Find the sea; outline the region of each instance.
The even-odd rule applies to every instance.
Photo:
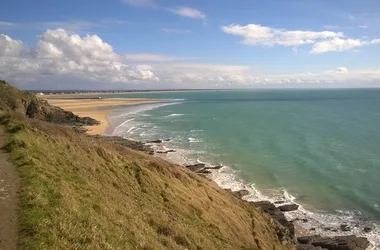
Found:
[[[141,93],[111,96],[125,98],[147,98],[162,99],[162,102],[114,108],[109,118],[111,125],[106,134],[142,141],[167,140],[160,144],[151,144],[158,150],[167,150],[172,149],[177,151],[166,155],[169,160],[181,164],[204,163],[208,165],[223,165],[222,169],[214,171],[208,176],[223,188],[229,188],[233,190],[247,189],[251,194],[243,198],[252,201],[266,200],[300,204],[300,210],[286,213],[287,219],[296,220],[296,225],[310,234],[320,234],[324,236],[345,235],[355,234],[366,237],[371,241],[370,249],[380,249],[380,89],[276,89],[260,90],[234,90],[146,93]],[[341,225],[348,225],[350,231],[344,233],[341,229]],[[370,227],[372,232],[365,232],[364,227]]]

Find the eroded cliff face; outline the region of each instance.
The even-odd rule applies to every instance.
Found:
[[[30,118],[43,120],[55,123],[65,124],[73,126],[90,125],[94,125],[99,124],[99,122],[89,117],[84,117],[82,118],[75,115],[72,112],[66,111],[58,107],[53,106],[48,104],[47,101],[39,99],[33,94],[22,91],[13,87],[4,81],[0,81],[0,110],[7,111],[12,111],[23,114]]]

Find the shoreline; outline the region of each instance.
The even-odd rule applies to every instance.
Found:
[[[117,107],[143,104],[154,103],[162,102],[163,100],[150,99],[136,98],[118,98],[96,99],[81,98],[71,99],[48,99],[43,98],[51,105],[56,106],[73,113],[81,117],[90,117],[100,122],[100,125],[88,126],[84,126],[87,134],[92,135],[101,135],[110,127],[110,123],[108,118],[112,110]]]
[[[357,237],[363,237],[363,233],[358,233],[359,228],[354,227],[347,231],[340,229],[345,224],[341,221],[333,227],[326,227],[332,225],[328,224],[327,226],[323,224],[318,225],[314,225],[314,223],[318,221],[310,217],[311,212],[304,210],[302,206],[291,200],[284,199],[280,200],[281,204],[277,204],[272,198],[264,197],[260,199],[250,199],[249,196],[253,195],[258,190],[251,191],[252,187],[247,183],[241,183],[241,186],[237,189],[235,188],[225,187],[215,179],[214,174],[221,170],[221,168],[216,168],[209,164],[199,163],[191,165],[187,165],[187,163],[181,163],[169,157],[167,153],[175,153],[177,150],[171,150],[165,147],[165,142],[164,138],[157,138],[159,142],[147,142],[139,141],[141,144],[150,146],[153,150],[154,156],[184,167],[200,175],[204,176],[217,184],[222,189],[227,190],[236,195],[241,199],[246,201],[253,205],[260,208],[275,218],[274,215],[267,211],[274,209],[281,214],[280,219],[287,218],[283,222],[286,226],[289,222],[295,233],[295,237],[309,236],[321,233],[323,237],[336,237],[352,235],[357,235]],[[102,123],[104,127],[102,131],[103,132],[112,125],[108,122],[108,117],[115,106],[108,106],[106,110],[97,110],[92,113],[89,111],[83,111],[82,115],[93,117],[98,120],[94,115],[98,115],[107,121]],[[294,204],[298,206],[296,210],[282,212],[278,209],[283,205],[291,205]],[[190,168],[199,164],[204,166],[194,171]],[[153,102],[147,100],[133,104],[148,104]],[[317,229],[311,230],[310,229],[309,223],[313,224]],[[93,131],[89,130],[87,133],[91,135]],[[349,226],[354,225],[349,222],[348,221]],[[299,215],[303,213],[304,217]],[[228,166],[222,166],[228,168]]]
[[[45,92],[37,93],[37,97],[48,100],[55,99],[72,99],[99,98],[99,96],[103,96],[124,95],[132,95],[130,96],[141,94],[145,94],[168,93],[183,93],[192,92],[215,91],[222,91],[224,90],[212,89],[201,89],[197,90],[195,89],[191,89],[189,90],[162,90],[130,91],[98,91],[90,92],[92,91],[86,92],[63,92],[53,93]]]

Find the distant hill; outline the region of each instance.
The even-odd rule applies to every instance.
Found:
[[[94,119],[87,117],[82,118],[75,115],[72,112],[66,111],[58,107],[50,105],[44,100],[37,98],[34,94],[28,93],[13,87],[6,82],[0,79],[0,110],[7,111],[12,111],[23,114],[30,118],[34,118],[50,122],[63,124],[75,126],[86,125],[95,125],[100,123]]]

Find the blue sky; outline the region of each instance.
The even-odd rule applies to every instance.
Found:
[[[158,88],[235,88],[258,87],[336,87],[342,86],[371,87],[380,85],[380,2],[376,0],[334,0],[276,0],[264,1],[242,0],[165,1],[155,0],[78,0],[74,1],[22,0],[3,2],[0,12],[0,76],[23,88],[85,88],[89,89]]]

